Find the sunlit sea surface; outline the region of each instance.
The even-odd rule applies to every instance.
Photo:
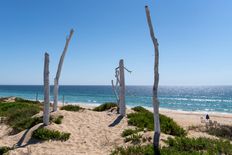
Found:
[[[215,112],[232,113],[232,86],[195,86],[191,87],[187,86],[159,86],[159,99],[161,108],[186,111],[198,111]],[[106,102],[116,102],[116,99],[113,93],[111,86],[60,86],[59,91],[59,101],[63,102],[63,95],[65,104],[72,103],[96,104],[100,104]],[[126,104],[131,107],[138,106],[152,107],[152,86],[126,86]],[[43,100],[43,86],[0,86],[0,97],[15,96],[35,100],[36,96],[37,92],[39,100]],[[53,99],[53,87],[51,87],[51,102]]]

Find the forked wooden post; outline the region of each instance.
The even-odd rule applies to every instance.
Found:
[[[64,49],[62,55],[61,55],[57,71],[56,76],[54,80],[54,100],[53,107],[53,111],[57,111],[58,98],[59,84],[59,80],[60,76],[63,63],[66,52],[67,52],[68,46],[74,32],[74,31],[72,28],[69,35],[66,39],[66,41]]]
[[[160,134],[160,127],[159,110],[158,92],[159,76],[158,68],[159,66],[159,55],[158,42],[155,36],[153,29],[152,22],[150,16],[150,12],[148,6],[145,6],[147,21],[149,27],[150,33],[151,38],[154,46],[155,52],[155,56],[154,73],[154,77],[153,94],[153,103],[154,121],[154,128],[155,130],[154,135],[154,139],[153,144],[155,149],[158,150],[159,146]]]
[[[119,107],[119,112],[121,116],[125,116],[126,111],[125,98],[125,83],[124,68],[124,63],[122,58],[119,62],[119,67],[120,83],[120,88],[119,101],[119,105],[120,109]]]
[[[43,121],[44,125],[48,125],[49,124],[49,120],[50,106],[50,92],[49,77],[49,54],[47,53],[45,53],[44,69],[44,101],[43,116]]]

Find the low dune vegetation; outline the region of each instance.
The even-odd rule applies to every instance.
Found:
[[[4,147],[0,147],[0,155],[5,155],[3,154],[7,155],[9,150],[11,150],[11,148],[10,147],[2,146]]]
[[[61,124],[64,117],[63,115],[60,115],[56,116],[52,116],[50,117],[51,121],[57,124]]]
[[[131,109],[135,112],[127,114],[128,120],[128,124],[132,126],[133,126],[137,127],[133,129],[129,128],[124,130],[121,135],[124,139],[125,143],[129,142],[134,145],[139,145],[148,141],[150,145],[151,143],[152,137],[143,137],[143,134],[148,131],[154,131],[154,120],[153,113],[146,109],[140,106]],[[164,115],[160,115],[160,121],[161,131],[164,133],[169,135],[181,137],[186,136],[187,132],[181,127],[172,119]],[[126,150],[122,148],[120,148],[115,152],[113,153],[118,153],[123,155],[126,152],[131,150],[132,148],[132,154],[138,151],[135,150],[142,149],[139,151],[142,151],[141,154],[148,151],[152,154],[153,153],[148,150],[151,150],[149,146],[145,147],[139,147],[135,146],[137,147],[132,147],[126,148],[129,150]]]
[[[4,123],[5,123],[11,127],[13,128],[12,134],[13,133],[17,133],[24,130],[29,128],[37,124],[42,122],[42,120],[41,118],[33,117],[32,116],[39,113],[42,109],[42,105],[37,102],[33,101],[25,100],[20,98],[16,98],[14,102],[7,103],[3,102],[0,103],[0,117],[3,117],[4,119]]]
[[[228,155],[232,154],[232,145],[229,140],[215,139],[211,139],[203,137],[196,138],[192,138],[186,137],[187,133],[184,129],[177,124],[174,120],[164,115],[160,115],[160,121],[161,131],[166,134],[174,136],[173,138],[169,137],[164,141],[165,145],[158,150],[158,154],[165,155],[209,155],[228,154]],[[131,142],[131,145],[124,147],[119,147],[112,151],[111,155],[145,155],[143,154],[149,155],[153,155],[155,154],[153,146],[150,139],[148,144],[144,144],[140,143],[148,141],[142,136],[143,132],[150,131],[154,131],[153,117],[153,113],[142,107],[135,107],[131,108],[136,112],[128,114],[128,124],[137,127],[134,129],[125,129],[121,135],[123,137],[125,137],[125,142]],[[231,131],[229,126],[223,125],[218,126],[207,126],[205,131],[209,134],[225,138],[230,139],[231,135]]]
[[[25,99],[18,97],[16,97],[15,100],[15,102],[28,103],[32,103],[37,104],[41,103],[38,101],[34,101]]]
[[[121,135],[123,137],[129,136],[130,135],[135,134],[141,131],[143,131],[143,129],[139,128],[141,129],[137,128],[135,129],[125,129]]]
[[[161,149],[161,153],[163,152],[167,152],[171,153],[172,151],[180,154],[204,154],[216,155],[219,154],[232,154],[232,145],[229,141],[213,139],[205,138],[202,137],[198,138],[179,137],[174,137],[176,138],[168,138],[166,142],[168,146]]]
[[[33,132],[32,137],[36,139],[43,140],[56,140],[65,141],[69,139],[70,135],[70,133],[62,132],[54,130],[50,130],[45,128],[39,128]]]
[[[142,134],[136,133],[134,133],[129,136],[125,137],[124,141],[125,143],[130,142],[133,144],[140,144],[142,139]]]
[[[189,130],[193,130],[207,133],[210,135],[216,136],[217,137],[226,139],[231,140],[232,140],[232,126],[230,125],[220,124],[215,121],[215,123],[211,123],[207,122],[203,125],[194,126],[190,126],[189,129]]]
[[[109,110],[112,108],[118,108],[118,105],[115,103],[111,102],[108,102],[104,103],[94,108],[93,111],[98,111],[99,112]]]
[[[222,125],[218,126],[212,126],[207,128],[206,131],[208,134],[213,135],[218,137],[223,138],[230,140],[232,140],[232,126],[226,125]]]
[[[168,145],[167,146],[160,148],[159,153],[162,155],[215,155],[222,154],[231,155],[232,153],[232,145],[229,141],[219,140],[214,140],[206,138],[194,138],[180,137],[176,137],[174,138],[169,138],[164,142]],[[136,145],[125,147],[120,147],[112,151],[111,155],[154,155],[154,151],[153,147],[150,143],[149,145]]]
[[[43,122],[43,117],[32,117],[35,115],[39,113],[42,109],[42,104],[39,103],[41,102],[27,100],[20,98],[15,98],[15,101],[13,102],[0,102],[0,115],[2,122],[8,125],[13,129],[11,133],[12,134],[16,134],[26,129],[28,129],[38,124]],[[62,122],[63,116],[61,115],[57,116],[51,116],[50,118],[50,122],[53,122],[57,124],[61,124]]]
[[[134,126],[138,127],[137,131],[146,129],[144,130],[153,131],[154,129],[154,120],[153,113],[146,109],[142,107],[138,106],[138,107],[131,108],[135,111],[135,113],[131,113],[127,115],[128,119],[128,124]],[[173,119],[161,114],[160,115],[160,124],[161,130],[163,133],[175,136],[184,136],[187,134],[185,130],[176,123]]]
[[[66,105],[64,106],[63,106],[60,108],[61,110],[72,111],[76,112],[82,110],[83,110],[85,109],[77,105]]]

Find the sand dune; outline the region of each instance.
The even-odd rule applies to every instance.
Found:
[[[71,133],[71,136],[69,140],[65,142],[53,141],[46,142],[29,145],[23,148],[18,148],[10,152],[10,154],[26,154],[31,151],[31,154],[76,154],[109,154],[112,149],[123,144],[123,139],[120,135],[127,126],[127,122],[126,118],[122,119],[119,124],[111,127],[108,126],[111,124],[117,119],[118,115],[114,114],[115,115],[110,115],[105,112],[95,112],[88,110],[81,112],[68,112],[63,110],[55,113],[57,115],[63,115],[64,117],[62,124],[59,125],[55,124],[51,124],[48,128],[62,131]],[[0,140],[0,145],[6,145],[11,146],[17,143],[20,138],[24,132],[22,132],[13,136],[8,136],[5,134]],[[1,136],[5,130],[2,130],[1,130]],[[2,127],[5,129],[6,126]]]
[[[56,141],[38,142],[40,141],[31,141],[28,137],[29,132],[24,131],[16,135],[11,135],[10,137],[7,133],[11,130],[5,125],[1,124],[0,133],[0,146],[12,146],[18,144],[24,147],[17,146],[19,147],[9,152],[11,155],[26,154],[31,154],[62,155],[66,154],[69,155],[106,155],[110,153],[113,148],[120,146],[126,146],[121,135],[122,131],[127,127],[128,129],[127,118],[123,118],[120,122],[117,122],[119,115],[108,112],[96,112],[89,110],[85,110],[81,112],[72,112],[60,110],[51,115],[63,115],[64,117],[62,124],[56,124],[52,123],[48,128],[71,133],[70,139],[64,142]],[[161,113],[173,118],[182,126],[186,128],[192,125],[196,125],[200,124],[200,117],[205,115],[198,113],[181,112],[170,110],[161,110]],[[232,124],[232,115],[228,114],[229,115],[214,114],[211,118],[221,123],[228,124]],[[214,137],[203,133],[191,131],[189,134],[190,137],[197,137],[201,136],[210,137]],[[165,140],[168,136],[164,134],[161,134],[161,140]],[[153,132],[149,132],[144,135],[152,136]],[[131,112],[130,108],[127,112]],[[29,146],[24,144],[29,143]]]

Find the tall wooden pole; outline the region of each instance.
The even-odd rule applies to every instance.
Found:
[[[49,124],[49,120],[50,106],[50,92],[49,77],[49,54],[47,53],[45,53],[44,69],[44,101],[43,116],[43,121],[44,125],[48,125]]]
[[[124,69],[124,63],[122,58],[119,62],[119,67],[120,83],[120,92],[119,103],[120,109],[119,107],[119,112],[121,116],[125,116],[126,111],[125,98],[125,84]]]
[[[159,65],[159,55],[158,42],[155,36],[153,29],[152,22],[150,16],[150,12],[148,6],[145,6],[147,21],[149,27],[150,33],[151,38],[154,46],[155,52],[155,56],[154,73],[154,77],[153,94],[153,103],[154,121],[154,130],[155,128],[154,139],[153,144],[155,149],[157,149],[159,148],[160,132],[160,127],[159,110],[158,92],[159,76],[159,71],[158,73]]]
[[[38,91],[36,94],[36,101],[38,101]]]
[[[65,100],[65,96],[63,94],[63,100],[62,98],[63,103],[62,101],[64,107]]]
[[[64,49],[60,58],[60,59],[57,71],[56,76],[54,80],[54,100],[53,107],[53,111],[57,111],[58,99],[59,82],[59,80],[60,76],[63,63],[66,52],[67,52],[68,46],[74,32],[74,31],[72,28],[69,35],[66,39],[66,41]]]

